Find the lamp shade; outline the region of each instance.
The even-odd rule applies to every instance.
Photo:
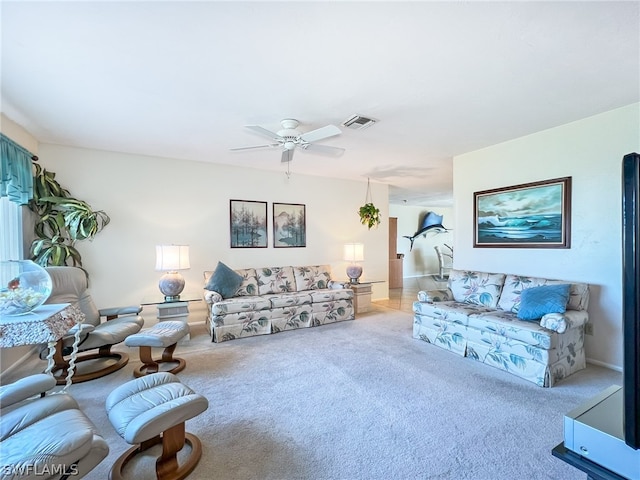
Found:
[[[364,261],[364,245],[361,243],[349,243],[344,245],[344,260],[352,262]]]
[[[156,245],[156,264],[155,269],[158,271],[173,271],[189,269],[190,268],[189,255],[189,245]]]

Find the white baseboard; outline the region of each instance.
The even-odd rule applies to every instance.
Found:
[[[586,358],[586,362],[590,364],[596,365],[616,371],[621,372],[623,371],[622,367],[615,365],[610,364],[597,360],[589,358]]]

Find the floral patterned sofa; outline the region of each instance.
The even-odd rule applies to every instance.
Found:
[[[354,319],[353,294],[347,283],[332,281],[330,266],[326,265],[293,267],[293,266],[241,269],[232,271],[242,277],[239,287],[230,295],[226,296],[217,291],[206,289],[211,286],[210,278],[222,268],[220,262],[215,271],[204,271],[205,283],[204,298],[208,307],[208,323],[213,342],[220,342],[249,336],[260,335]]]
[[[419,291],[417,300],[413,305],[414,316],[413,337],[506,371],[544,387],[551,387],[556,382],[585,367],[584,336],[584,326],[588,321],[589,288],[587,284],[514,275],[471,271],[453,270],[449,278],[447,290]],[[567,292],[565,298],[549,308],[542,302],[531,306],[529,298],[541,297],[551,290],[563,289]],[[533,306],[533,317],[526,320],[519,319],[525,308],[529,311]]]

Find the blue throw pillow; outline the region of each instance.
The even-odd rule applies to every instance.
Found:
[[[218,262],[217,266],[214,272],[211,276],[205,287],[206,289],[220,293],[223,298],[228,298],[233,297],[243,281],[243,277],[222,262]]]
[[[519,319],[530,321],[538,320],[544,315],[550,313],[565,313],[566,307],[569,297],[570,289],[570,284],[558,284],[556,285],[548,285],[524,289],[521,294],[520,305],[517,315]]]

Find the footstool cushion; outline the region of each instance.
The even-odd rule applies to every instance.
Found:
[[[152,327],[130,336],[125,339],[125,345],[132,347],[139,347],[140,355],[140,359],[144,364],[134,370],[134,375],[138,377],[163,371],[173,373],[177,373],[183,370],[186,365],[186,360],[179,358],[174,358],[173,353],[179,340],[189,334],[189,325],[180,321],[164,321],[158,323]],[[151,348],[161,348],[164,347],[161,360],[153,360]]]
[[[208,408],[208,400],[180,382],[177,376],[166,372],[160,372],[133,380],[117,388],[107,397],[106,408],[109,419],[117,433],[126,441],[131,444],[140,443],[160,434],[169,428],[181,423],[200,414]]]
[[[137,378],[117,388],[107,397],[106,406],[109,419],[117,432],[125,440],[134,446],[120,456],[113,465],[110,475],[111,480],[124,480],[123,472],[127,464],[138,455],[157,444],[162,443],[162,453],[156,460],[156,479],[161,480],[181,480],[187,477],[197,465],[202,455],[201,441],[193,434],[185,432],[185,421],[198,415],[208,408],[208,400],[181,383],[175,375],[167,372],[160,372]],[[177,454],[181,451],[186,443],[191,447],[189,455],[179,462]]]
[[[189,325],[180,321],[162,321],[149,328],[129,336],[125,340],[125,345],[130,347],[145,346],[160,348],[165,348],[176,343],[189,333]]]

